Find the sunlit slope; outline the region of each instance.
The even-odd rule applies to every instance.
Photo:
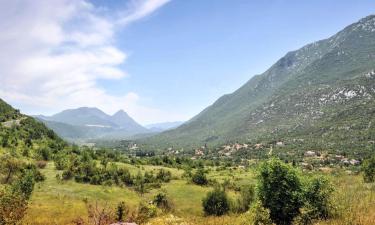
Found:
[[[320,141],[316,138],[326,137],[333,142],[347,141],[348,129],[354,129],[356,132],[350,132],[352,138],[357,138],[364,133],[365,138],[374,139],[374,128],[371,122],[374,117],[375,49],[375,16],[369,16],[347,27],[332,37],[308,45],[296,51],[289,52],[264,73],[253,77],[244,85],[232,94],[225,95],[192,119],[178,128],[145,140],[146,144],[154,146],[172,145],[191,146],[198,146],[205,143],[210,144],[216,144],[231,141],[249,141],[285,139],[291,135],[303,137],[307,134],[313,137],[313,141]],[[340,125],[350,128],[339,128]]]

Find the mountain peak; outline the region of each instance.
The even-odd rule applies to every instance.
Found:
[[[111,115],[114,117],[119,116],[127,116],[128,118],[128,114],[123,110],[122,109],[118,110],[115,114]]]

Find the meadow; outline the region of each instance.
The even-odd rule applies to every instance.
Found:
[[[142,195],[127,187],[83,184],[72,181],[63,181],[56,179],[56,174],[61,172],[55,170],[53,162],[49,162],[46,168],[41,170],[46,177],[45,181],[37,184],[34,189],[27,213],[21,224],[37,225],[52,224],[73,224],[77,218],[84,218],[88,216],[86,204],[91,203],[98,204],[102,206],[106,205],[114,209],[119,202],[124,201],[130,210],[135,212],[140,202],[150,202],[159,191],[166,192],[173,203],[173,210],[167,213],[159,212],[157,217],[150,219],[147,224],[239,224],[252,224],[252,218],[248,213],[240,214],[231,213],[220,217],[204,217],[202,206],[202,200],[213,187],[196,185],[181,177],[184,171],[180,169],[163,167],[172,172],[173,179],[168,183],[163,183],[160,189],[151,189]],[[333,196],[335,207],[335,216],[325,221],[316,222],[316,224],[333,225],[350,224],[366,225],[375,224],[375,185],[364,183],[361,174],[349,174],[339,169],[327,175],[334,185],[335,189]],[[255,171],[251,169],[232,168],[218,171],[212,166],[207,175],[209,179],[216,179],[221,183],[225,181],[241,185],[255,183]],[[124,163],[118,163],[118,166],[126,167],[131,173],[135,174],[139,171],[149,171],[156,170],[162,167],[148,165],[136,166]],[[229,190],[229,197],[234,200],[237,195],[235,191]]]

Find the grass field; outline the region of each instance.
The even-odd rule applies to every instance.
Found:
[[[27,213],[22,224],[38,225],[57,224],[71,224],[74,219],[87,216],[86,202],[94,202],[99,201],[100,204],[107,204],[114,208],[121,201],[125,201],[131,210],[135,210],[140,201],[149,202],[157,192],[165,191],[172,200],[174,208],[172,214],[161,215],[154,219],[150,220],[149,224],[239,224],[251,224],[246,214],[242,215],[231,214],[223,217],[204,217],[201,204],[203,198],[213,187],[204,187],[192,184],[181,178],[183,171],[172,168],[164,168],[171,171],[175,179],[168,183],[162,185],[161,189],[153,189],[141,196],[130,188],[124,187],[82,184],[71,181],[62,182],[56,179],[57,172],[54,168],[53,163],[48,163],[47,167],[41,171],[47,176],[45,181],[36,185]],[[327,221],[321,221],[316,224],[332,225],[351,224],[366,225],[375,224],[375,186],[371,184],[364,184],[360,175],[349,175],[341,172],[339,175],[330,175],[331,179],[335,183],[336,190],[334,198],[337,208],[337,216]],[[213,169],[209,173],[209,178],[214,178],[220,181],[228,179],[239,184],[247,184],[255,182],[253,170],[246,171],[241,169],[217,171]],[[125,166],[134,174],[140,170],[145,171],[159,169],[162,167],[148,166],[142,166],[138,167],[127,164],[119,164],[119,166]],[[233,199],[236,194],[231,190],[228,195]]]

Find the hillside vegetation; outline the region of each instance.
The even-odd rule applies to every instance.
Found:
[[[369,16],[349,26],[330,38],[307,45],[300,49],[288,53],[263,74],[255,76],[234,93],[223,96],[192,119],[176,129],[168,131],[154,137],[144,140],[143,144],[152,148],[181,147],[199,147],[205,144],[216,146],[220,144],[237,142],[254,144],[268,142],[302,140],[302,146],[313,146],[317,149],[333,148],[338,149],[350,149],[350,151],[372,148],[375,137],[374,133],[375,59],[374,51],[375,47],[375,16]]]

